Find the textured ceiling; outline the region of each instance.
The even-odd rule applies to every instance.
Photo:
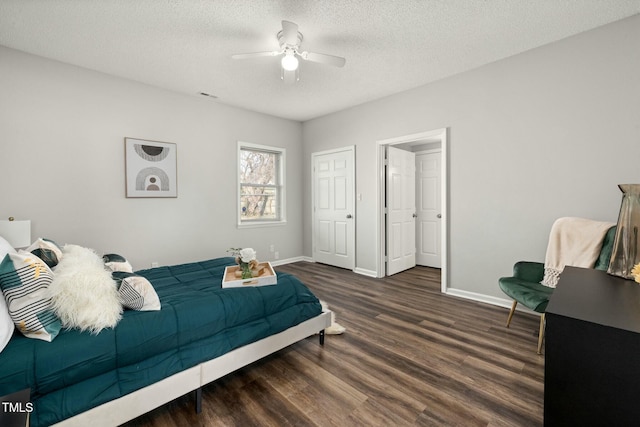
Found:
[[[412,88],[498,60],[635,14],[640,13],[640,0],[289,0],[0,0],[0,45],[194,96],[204,92],[218,96],[217,102],[302,121]],[[278,49],[276,34],[281,29],[281,20],[294,21],[304,35],[303,50],[346,57],[344,69],[301,61],[299,83],[284,85],[280,79],[279,59],[271,57],[240,60],[231,59],[232,54]]]

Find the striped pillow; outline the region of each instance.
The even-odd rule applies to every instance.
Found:
[[[155,311],[161,309],[161,304],[158,295],[150,282],[144,277],[134,274],[126,272],[113,272],[111,277],[116,281],[121,302],[124,307],[130,309],[140,311]]]
[[[38,257],[43,261],[51,268],[55,267],[59,263],[62,258],[62,251],[58,244],[55,241],[43,238],[38,238],[33,244],[26,249],[27,252],[31,252]]]
[[[47,265],[39,258],[31,253],[22,250],[17,253],[9,253],[0,264],[0,286],[5,297],[11,318],[20,332],[27,337],[39,339],[51,342],[59,333],[61,326],[61,322],[53,312],[51,308],[51,299],[48,293],[48,287],[53,279],[53,274]]]

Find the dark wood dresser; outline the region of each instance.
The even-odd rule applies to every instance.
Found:
[[[640,284],[609,275],[603,271],[566,266],[546,310],[544,426],[640,426]]]

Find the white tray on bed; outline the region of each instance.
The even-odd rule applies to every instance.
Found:
[[[225,267],[225,270],[222,283],[222,288],[230,288],[248,286],[260,286],[273,285],[277,284],[277,276],[273,268],[269,262],[263,262],[258,264],[258,269],[260,272],[257,276],[247,279],[243,279],[239,278],[240,266],[235,266]]]

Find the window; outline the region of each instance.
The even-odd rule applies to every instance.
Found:
[[[239,179],[239,225],[254,225],[275,224],[285,222],[285,210],[284,173],[285,153],[284,149],[239,142],[238,147]]]

